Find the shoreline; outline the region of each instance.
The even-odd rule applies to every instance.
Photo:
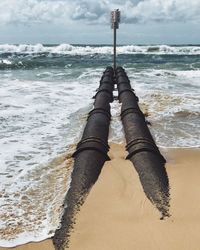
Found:
[[[200,149],[196,148],[175,148],[159,148],[167,161],[166,167],[169,178],[171,195],[170,208],[171,216],[163,221],[160,221],[160,214],[146,197],[143,191],[136,172],[131,162],[124,160],[126,153],[123,145],[115,144],[111,144],[111,149],[109,153],[111,161],[105,163],[98,180],[91,190],[86,200],[76,218],[76,223],[70,237],[69,249],[91,250],[94,249],[139,249],[181,249],[197,249],[196,245],[200,244],[200,239],[198,239],[198,233],[200,226],[197,222],[200,217],[200,199],[198,196],[200,189],[198,186],[198,178],[200,171],[197,166],[200,161]],[[17,247],[9,248],[0,247],[0,250],[6,249],[27,250],[36,250],[54,249],[51,239],[48,239],[41,242],[25,244]]]

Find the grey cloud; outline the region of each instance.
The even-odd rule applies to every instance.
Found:
[[[0,0],[0,24],[17,23],[21,23],[25,24],[51,22],[55,23],[60,22],[64,23],[80,21],[93,24],[97,23],[101,24],[105,23],[109,23],[110,19],[109,17],[110,11],[116,8],[120,8],[122,15],[122,22],[127,23],[163,22],[185,22],[189,21],[200,22],[200,0],[123,0],[77,0],[73,1],[67,0]]]

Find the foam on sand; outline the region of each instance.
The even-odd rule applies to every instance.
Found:
[[[133,249],[152,250],[156,249],[169,250],[198,250],[200,243],[199,233],[200,229],[200,200],[199,191],[200,193],[199,180],[200,170],[198,164],[200,160],[200,150],[182,149],[170,150],[165,149],[163,153],[167,159],[167,170],[169,177],[171,191],[170,212],[172,216],[164,220],[160,220],[160,215],[158,211],[146,197],[141,186],[137,173],[130,161],[125,161],[125,150],[123,145],[112,144],[110,153],[111,161],[105,163],[104,167],[98,180],[92,188],[85,202],[76,217],[76,223],[71,233],[69,250],[94,250]],[[52,245],[52,241],[48,240],[43,242],[28,244],[11,249],[21,250],[37,250],[54,249]],[[12,250],[7,247],[6,250]]]

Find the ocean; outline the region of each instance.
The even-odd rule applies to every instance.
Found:
[[[38,241],[52,236],[59,225],[59,218],[62,212],[62,203],[70,183],[71,168],[65,165],[75,144],[79,141],[87,118],[87,114],[92,108],[93,101],[92,97],[98,87],[102,73],[107,66],[112,64],[112,46],[106,45],[72,45],[68,44],[52,45],[15,45],[1,44],[0,49],[0,177],[0,246],[13,246],[31,241]],[[200,148],[200,142],[200,45],[176,45],[172,46],[164,45],[124,45],[117,48],[117,63],[125,68],[130,79],[132,86],[140,100],[140,108],[147,114],[147,119],[151,124],[150,129],[159,147],[164,148]],[[122,125],[120,121],[120,104],[115,100],[111,105],[113,118],[111,124],[109,141],[119,143],[125,142]],[[113,94],[117,96],[117,91]]]

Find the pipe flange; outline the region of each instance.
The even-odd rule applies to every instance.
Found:
[[[152,153],[156,155],[160,158],[161,162],[166,163],[166,160],[159,151],[151,149],[151,148],[146,147],[142,147],[142,148],[137,149],[128,154],[129,155],[125,158],[128,160],[132,157],[138,153],[144,152],[148,152]]]
[[[90,136],[82,140],[77,144],[77,148],[78,148],[85,143],[90,142],[95,142],[99,143],[105,147],[107,151],[108,150],[110,149],[110,146],[106,143],[100,138],[98,137]]]
[[[147,143],[157,147],[155,144],[155,143],[152,139],[141,137],[134,139],[129,142],[126,146],[126,149],[129,150],[129,148],[138,143]]]
[[[158,148],[153,140],[148,138],[136,138],[131,141],[126,145],[126,149],[129,153],[129,154],[126,159],[129,159],[134,155],[141,152],[145,152],[144,151],[153,153],[159,156],[164,163],[166,163],[166,161],[164,157],[161,154]]]
[[[93,96],[93,99],[96,99],[97,95],[102,92],[105,92],[109,94],[110,96],[110,102],[114,101],[113,100],[113,93],[108,90],[108,89],[104,88],[104,89],[97,90],[99,91]]]
[[[103,114],[110,120],[111,120],[111,116],[110,111],[108,111],[102,108],[96,108],[94,109],[89,112],[87,120],[93,115],[97,113],[99,113]]]
[[[109,150],[110,146],[106,143],[100,138],[92,136],[90,136],[80,141],[77,146],[76,150],[73,154],[72,156],[73,158],[77,156],[80,152],[82,152],[86,150],[94,150],[99,152],[103,154],[106,158],[108,160],[110,159],[107,154],[107,153]]]
[[[128,108],[124,110],[121,114],[121,120],[123,120],[126,115],[133,113],[137,114],[145,120],[144,114],[137,108]]]

